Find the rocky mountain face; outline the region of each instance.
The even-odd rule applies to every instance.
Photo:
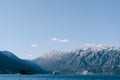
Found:
[[[49,51],[45,53],[41,56],[37,58],[34,60],[32,61],[34,62],[41,66],[43,68],[52,72],[59,72],[59,74],[120,74],[120,49],[119,47],[115,47],[99,46],[95,47],[97,46],[93,47],[90,47],[73,50],[65,51],[54,51],[56,50]]]
[[[32,62],[27,60],[23,60],[19,58],[12,53],[7,51],[0,51],[0,74],[8,74],[8,73],[12,74],[10,73],[14,74],[18,73],[22,71],[26,71],[26,73],[32,74],[36,73],[34,74],[38,73],[42,73],[41,74],[46,72],[40,68],[41,67],[36,64]]]

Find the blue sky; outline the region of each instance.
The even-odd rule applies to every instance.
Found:
[[[51,50],[51,49],[60,50],[68,50],[74,48],[80,48],[83,43],[91,43],[102,44],[107,45],[120,46],[120,0],[0,0],[0,37],[1,35],[0,42],[0,50],[8,50],[15,53],[18,57],[24,58],[31,59],[41,55],[44,51]]]

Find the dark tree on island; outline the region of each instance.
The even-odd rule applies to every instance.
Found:
[[[29,69],[23,69],[19,71],[19,74],[25,75],[26,74],[32,74],[31,70]]]

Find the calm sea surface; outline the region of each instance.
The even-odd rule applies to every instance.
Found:
[[[120,80],[120,75],[67,75],[69,76],[63,75],[22,75],[8,74],[10,75],[6,74],[8,75],[4,74],[0,74],[0,80]]]

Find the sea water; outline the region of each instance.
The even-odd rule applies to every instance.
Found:
[[[120,80],[120,75],[23,75],[9,74],[0,74],[0,80]]]

